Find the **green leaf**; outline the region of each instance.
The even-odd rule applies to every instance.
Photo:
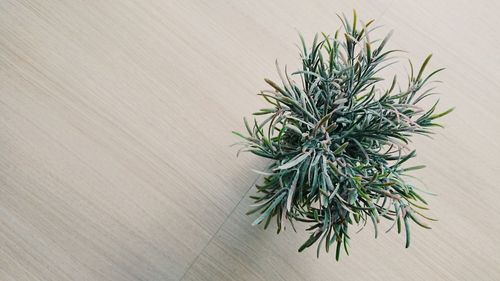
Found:
[[[346,142],[344,143],[337,148],[333,153],[335,155],[339,155],[344,152],[344,151],[347,147],[349,144],[349,142]]]
[[[305,152],[292,159],[284,164],[276,168],[275,170],[284,170],[289,169],[299,164],[303,161],[310,156],[310,152]]]
[[[366,59],[368,63],[370,63],[372,59],[371,45],[367,42],[365,45],[366,51]]]
[[[427,65],[432,57],[432,54],[431,54],[427,56],[422,65],[420,68],[419,72],[416,78],[416,81],[419,81]]]
[[[426,167],[425,165],[417,165],[419,166],[415,166],[399,170],[399,172],[404,173],[402,172],[407,172],[409,171],[422,169]]]
[[[268,84],[280,93],[285,96],[289,95],[275,83],[273,81],[266,78],[267,79],[264,79],[267,84]]]
[[[420,226],[427,229],[431,229],[431,227],[420,221],[413,215],[411,211],[409,212],[408,213],[408,214],[413,221]]]
[[[287,193],[281,193],[266,210],[266,211],[259,216],[252,224],[252,226],[254,226],[261,223],[264,219],[268,218],[271,213],[282,201],[282,200],[286,194]]]
[[[287,201],[286,204],[286,209],[289,213],[291,210],[292,202],[295,191],[297,186],[297,182],[299,178],[300,173],[297,169],[297,171],[292,182],[290,187],[288,191]]]
[[[393,31],[390,31],[382,41],[377,49],[375,50],[374,55],[374,56],[378,56],[381,52],[389,40],[392,36],[393,35]]]
[[[299,135],[302,136],[303,132],[297,127],[291,124],[286,124],[286,126],[285,127],[289,129],[294,132],[295,132]]]
[[[453,107],[441,113],[432,115],[428,118],[430,119],[436,119],[444,116],[452,112],[455,108]]]
[[[370,213],[370,217],[372,221],[374,228],[375,234],[375,238],[379,237],[378,236],[378,220],[379,222],[378,214],[376,210],[372,210]]]
[[[253,115],[264,115],[274,113],[276,112],[276,109],[274,108],[268,108],[264,109],[261,109],[257,112],[253,113]]]
[[[244,139],[246,139],[246,137],[241,134],[241,133],[236,131],[232,131],[233,134]]]
[[[299,247],[298,252],[302,252],[305,249],[309,247],[320,238],[322,233],[320,232],[316,233],[314,233],[310,235],[309,239],[301,246]]]
[[[336,256],[335,254],[336,261],[339,261],[340,255],[341,244],[338,240],[337,242],[336,251]]]
[[[406,215],[402,218],[404,219],[405,233],[406,237],[406,241],[405,248],[408,248],[410,245],[410,228],[409,223],[407,217],[407,215]]]
[[[328,121],[332,115],[332,113],[325,115],[317,124],[313,130],[312,135],[315,135],[317,131],[323,124],[327,124]]]

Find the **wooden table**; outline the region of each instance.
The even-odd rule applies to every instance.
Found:
[[[499,3],[494,1],[394,1],[390,0],[352,1],[60,1],[0,1],[0,281],[13,280],[377,280],[500,280],[500,185],[500,60]],[[274,231],[249,226],[254,218],[244,214],[248,209],[248,192],[258,178],[250,169],[262,169],[266,162],[250,154],[235,158],[236,149],[228,147],[237,140],[229,131],[243,128],[242,118],[265,104],[255,93],[266,87],[263,78],[277,79],[273,61],[277,59],[291,68],[298,65],[298,30],[310,41],[315,32],[333,33],[340,23],[335,13],[350,13],[354,7],[365,21],[374,17],[383,27],[380,32],[396,31],[389,46],[409,51],[405,55],[419,62],[429,53],[435,53],[431,67],[446,66],[440,87],[442,105],[458,108],[443,121],[447,128],[439,131],[433,140],[418,137],[413,145],[419,151],[418,163],[429,167],[417,174],[424,182],[421,186],[439,195],[429,198],[432,215],[439,218],[430,231],[413,227],[412,248],[404,250],[404,236],[392,232],[375,239],[370,228],[352,237],[351,255],[336,263],[332,254],[316,259],[314,250],[296,253],[306,234],[289,230],[277,236]]]

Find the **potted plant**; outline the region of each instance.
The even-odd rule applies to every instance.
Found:
[[[363,24],[358,21],[355,11],[351,22],[345,16],[341,17],[342,27],[332,37],[325,34],[316,37],[309,48],[301,36],[302,47],[301,56],[302,68],[290,74],[276,64],[281,83],[265,79],[270,89],[259,93],[270,106],[253,113],[258,116],[264,116],[263,120],[244,121],[246,133],[233,132],[243,139],[241,149],[271,160],[262,183],[258,185],[253,209],[247,214],[258,213],[253,225],[262,224],[267,227],[272,219],[277,222],[278,234],[287,220],[295,230],[295,221],[309,224],[310,237],[298,248],[299,252],[316,244],[318,256],[322,246],[327,252],[334,247],[337,261],[342,248],[348,253],[351,225],[372,223],[377,237],[379,222],[384,219],[391,220],[398,233],[404,231],[406,236],[406,247],[410,246],[410,226],[412,222],[424,228],[430,228],[423,220],[434,220],[423,214],[426,202],[419,192],[403,177],[410,172],[425,166],[406,166],[407,161],[416,156],[416,151],[408,148],[409,140],[414,134],[429,135],[434,127],[442,127],[435,121],[453,110],[436,113],[437,101],[426,110],[421,106],[422,101],[433,95],[433,89],[428,87],[433,77],[443,69],[427,71],[430,54],[416,70],[411,63],[407,83],[402,87],[394,74],[391,83],[384,88],[379,71],[392,65],[397,50],[386,50],[391,33],[381,40],[375,40],[369,36],[374,20]]]

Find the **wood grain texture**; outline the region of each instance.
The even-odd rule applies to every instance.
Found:
[[[104,1],[0,1],[0,280],[373,280],[500,280],[500,215],[496,196],[499,192],[500,120],[500,56],[496,52],[500,34],[495,32],[500,4],[493,1],[347,1]],[[351,255],[336,263],[333,256],[323,255],[317,260],[314,249],[298,255],[296,251],[305,235],[288,230],[280,235],[249,225],[254,218],[244,215],[250,202],[245,194],[258,178],[249,169],[264,167],[265,161],[245,154],[236,160],[231,130],[241,128],[241,118],[264,104],[254,93],[265,87],[262,77],[275,78],[274,59],[291,66],[297,65],[297,30],[310,39],[318,31],[332,32],[339,24],[335,13],[349,12],[355,7],[362,18],[375,18],[386,30],[396,30],[390,47],[405,49],[413,60],[423,59],[427,53],[434,53],[433,66],[445,66],[448,70],[441,75],[442,104],[458,107],[455,113],[444,121],[447,127],[432,140],[419,137],[413,145],[419,150],[418,163],[429,166],[418,174],[438,197],[429,197],[433,215],[440,219],[430,231],[414,228],[412,248],[404,250],[404,237],[389,232],[375,240],[370,229],[353,236]]]

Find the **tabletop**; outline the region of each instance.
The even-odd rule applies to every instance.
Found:
[[[500,54],[500,33],[496,29],[500,4],[494,1],[406,1],[384,0],[360,1],[196,1],[132,1],[3,0],[0,5],[0,280],[8,280],[365,280],[500,280],[500,210],[495,196],[500,192],[500,143]],[[438,196],[429,196],[430,214],[440,220],[432,223],[432,230],[414,228],[411,248],[404,249],[404,236],[392,231],[373,239],[373,230],[367,228],[351,237],[351,252],[336,263],[334,254],[322,254],[317,259],[315,250],[297,251],[307,234],[302,227],[296,233],[289,229],[277,235],[273,227],[250,226],[255,217],[245,215],[259,175],[251,171],[265,168],[267,161],[246,153],[236,157],[236,149],[230,145],[238,140],[230,131],[243,129],[242,118],[265,105],[257,93],[266,87],[263,78],[276,79],[275,60],[291,67],[299,65],[298,32],[309,42],[317,32],[334,33],[340,24],[337,14],[351,15],[354,8],[361,20],[376,19],[380,34],[395,30],[389,46],[407,51],[401,56],[420,62],[432,52],[431,67],[445,67],[438,86],[442,107],[457,107],[453,113],[443,118],[444,129],[438,129],[432,139],[418,138],[410,145],[419,151],[415,161],[428,167],[416,173],[422,182],[417,184]]]

